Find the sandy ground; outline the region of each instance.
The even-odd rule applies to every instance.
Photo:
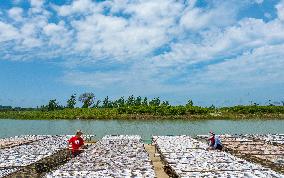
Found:
[[[154,166],[154,170],[157,177],[158,178],[169,178],[169,177],[164,171],[163,166],[164,166],[161,161],[160,157],[154,157],[155,151],[155,146],[147,144],[145,144],[145,148],[146,150],[149,154],[151,160]]]

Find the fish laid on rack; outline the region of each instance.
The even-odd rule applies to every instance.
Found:
[[[50,178],[53,177],[64,177],[68,178],[75,177],[121,177],[155,177],[155,173],[152,164],[141,140],[141,137],[136,135],[132,136],[123,135],[115,136],[107,135],[95,144],[88,148],[85,152],[78,156],[72,159],[68,162],[57,169],[47,174],[46,177]]]
[[[67,138],[66,136],[25,136],[24,138],[27,140],[31,140],[35,138],[39,139],[36,141],[31,142],[27,144],[21,144],[17,146],[6,148],[0,149],[0,177],[3,177],[19,170],[38,161],[55,153],[59,150],[64,149],[66,148]]]
[[[280,178],[284,177],[283,175],[272,170],[236,157],[228,153],[219,151],[211,150],[205,150],[208,146],[204,143],[200,141],[194,139],[189,136],[154,136],[152,140],[165,163],[169,170],[170,174],[176,177],[243,177],[276,177]]]

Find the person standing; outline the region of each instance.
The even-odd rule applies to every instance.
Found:
[[[84,147],[84,141],[82,137],[81,137],[83,134],[81,130],[77,130],[76,134],[68,140],[68,146],[70,150],[71,148],[72,156],[74,157],[78,156],[82,151],[82,150]]]

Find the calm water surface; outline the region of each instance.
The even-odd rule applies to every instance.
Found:
[[[24,120],[0,119],[0,137],[5,137],[26,134],[48,134],[52,135],[61,134],[73,134],[76,129],[82,129],[85,134],[95,134],[97,138],[100,138],[107,134],[136,134],[141,135],[143,139],[148,140],[150,139],[152,135],[179,135],[184,134],[189,135],[206,134],[211,130],[215,131],[217,134],[228,133],[280,133],[284,133],[284,120],[243,120],[239,121],[225,120],[210,120],[194,121],[174,120],[158,121],[154,120],[150,121],[141,121],[133,120],[129,121],[121,120]]]

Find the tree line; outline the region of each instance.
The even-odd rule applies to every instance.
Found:
[[[91,112],[104,114],[109,112],[119,114],[140,114],[163,115],[163,116],[176,115],[196,114],[198,115],[214,113],[227,113],[246,114],[269,113],[284,113],[284,101],[280,102],[273,102],[269,100],[266,105],[261,105],[257,103],[250,102],[250,105],[241,105],[226,107],[215,107],[213,104],[209,107],[203,107],[194,105],[193,101],[190,99],[185,105],[173,106],[167,101],[164,101],[157,97],[150,99],[140,96],[136,97],[133,95],[126,97],[121,97],[117,99],[111,100],[108,96],[101,100],[97,99],[93,92],[87,92],[78,96],[78,98],[76,94],[72,94],[67,100],[65,105],[61,105],[56,99],[52,99],[45,105],[35,108],[25,108],[6,106],[0,106],[0,111],[37,111],[52,114],[48,111],[57,111],[64,110],[65,117],[66,112],[70,112],[69,115],[73,115],[72,113],[82,108],[82,112],[87,113]]]
[[[169,101],[163,101],[158,97],[154,98],[150,100],[146,97],[141,98],[143,97],[140,96],[136,97],[132,95],[126,98],[122,97],[119,97],[121,98],[115,100],[111,100],[108,96],[106,97],[102,100],[96,99],[94,93],[82,93],[77,99],[76,94],[72,94],[68,100],[66,101],[66,105],[64,106],[59,104],[59,102],[55,99],[50,100],[48,104],[47,105],[43,105],[39,108],[42,110],[46,110],[51,111],[58,110],[66,108],[75,108],[78,101],[82,104],[81,108],[118,108],[122,107],[139,106],[170,106]],[[188,100],[188,105],[193,105],[193,104],[192,100]]]

